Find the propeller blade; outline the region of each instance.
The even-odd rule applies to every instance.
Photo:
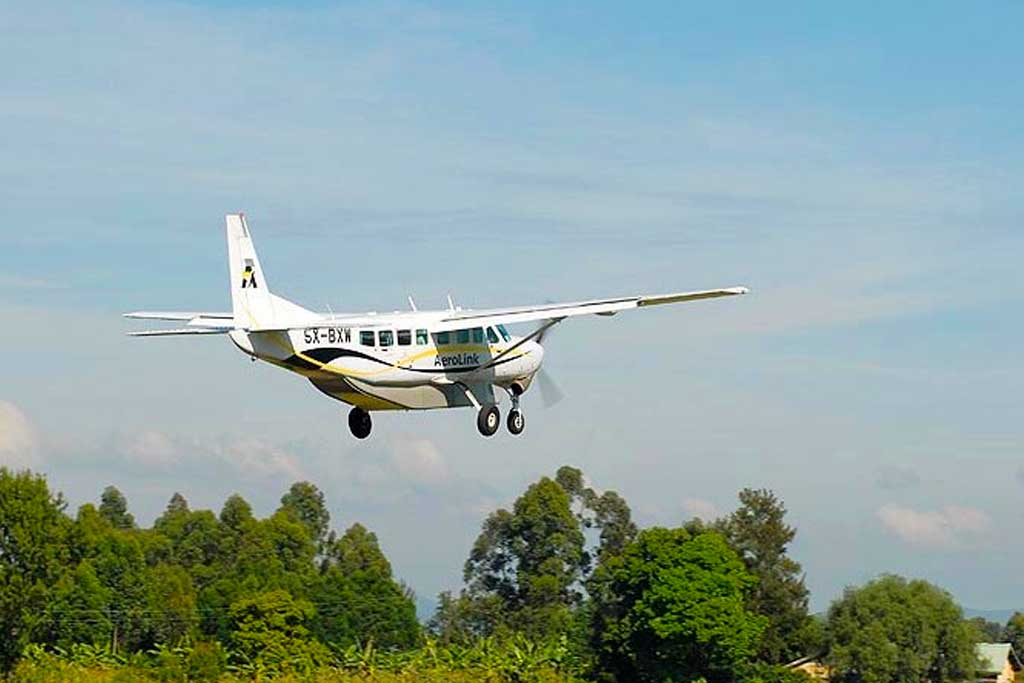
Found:
[[[536,377],[542,400],[545,407],[549,408],[557,404],[564,398],[564,394],[557,384],[552,378],[548,372],[542,368]]]

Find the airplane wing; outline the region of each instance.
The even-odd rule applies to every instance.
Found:
[[[444,316],[431,330],[443,331],[464,328],[468,325],[481,326],[496,324],[510,324],[542,320],[559,320],[569,317],[592,314],[610,316],[622,311],[636,308],[745,294],[749,291],[745,286],[728,288],[656,295],[643,295],[531,306],[491,309],[454,311]]]

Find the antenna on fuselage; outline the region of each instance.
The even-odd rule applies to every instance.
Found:
[[[412,311],[417,312],[418,310],[412,296],[410,294],[408,297],[408,301]]]
[[[449,310],[454,312],[456,309],[451,295],[450,292],[447,296],[447,300],[449,308]]]

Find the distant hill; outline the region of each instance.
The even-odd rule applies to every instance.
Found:
[[[1005,624],[1015,612],[1024,612],[1024,608],[1010,609],[982,610],[965,607],[963,609],[964,613],[967,618],[981,617],[989,621]]]

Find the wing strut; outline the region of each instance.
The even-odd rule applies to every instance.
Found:
[[[488,362],[480,366],[478,370],[486,369],[491,367],[502,358],[527,342],[540,337],[550,328],[565,319],[563,317],[548,319],[533,332],[526,336],[516,343],[493,358]]]

